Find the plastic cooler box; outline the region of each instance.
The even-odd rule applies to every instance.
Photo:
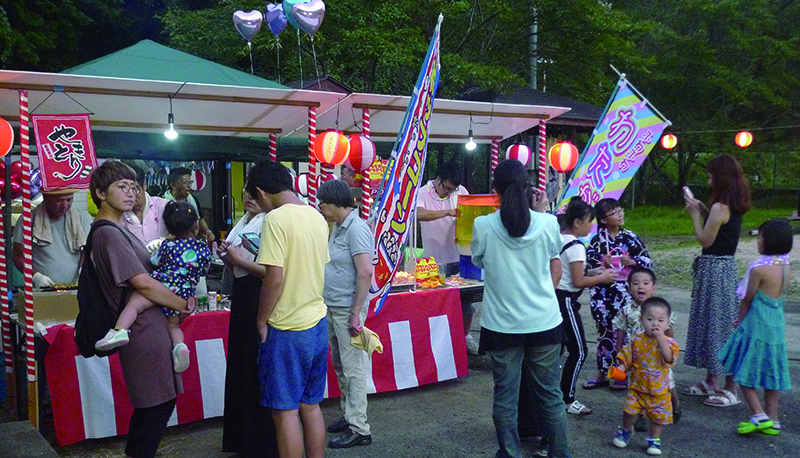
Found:
[[[480,280],[484,279],[483,269],[478,268],[473,265],[471,261],[471,252],[470,245],[473,235],[473,226],[475,218],[493,213],[499,208],[500,204],[499,196],[495,194],[476,194],[472,195],[458,195],[456,229],[456,247],[460,255],[460,265],[461,277],[466,278]]]

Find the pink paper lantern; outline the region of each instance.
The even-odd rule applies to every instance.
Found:
[[[517,160],[527,167],[530,161],[531,157],[531,151],[529,147],[523,144],[514,144],[509,146],[506,152],[506,159],[512,159]]]
[[[376,149],[374,143],[367,137],[362,134],[351,134],[350,139],[350,153],[347,158],[344,165],[349,168],[358,172],[362,172],[370,167],[376,158]]]

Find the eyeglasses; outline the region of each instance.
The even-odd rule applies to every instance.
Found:
[[[439,179],[439,184],[446,194],[451,194],[457,190],[457,187],[450,186],[446,185],[444,181],[440,180]]]
[[[606,217],[615,217],[622,216],[624,213],[624,209],[620,207],[606,214]]]
[[[126,183],[122,183],[115,186],[124,194],[132,193],[135,195],[139,194],[140,190],[140,188],[136,185],[135,184],[131,185]]]
[[[186,186],[190,186],[195,182],[192,180],[181,180],[177,183],[179,183]]]

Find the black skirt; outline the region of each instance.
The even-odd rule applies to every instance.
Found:
[[[262,281],[250,274],[233,280],[228,342],[222,448],[224,452],[237,452],[243,457],[278,457],[276,434],[270,410],[259,405],[260,395],[257,360],[260,339],[256,325]]]

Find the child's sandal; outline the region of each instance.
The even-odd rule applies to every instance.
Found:
[[[760,421],[756,424],[749,420],[744,422],[739,423],[737,429],[737,433],[741,435],[749,434],[758,431],[764,431],[768,429],[772,429],[773,421],[769,420]]]

